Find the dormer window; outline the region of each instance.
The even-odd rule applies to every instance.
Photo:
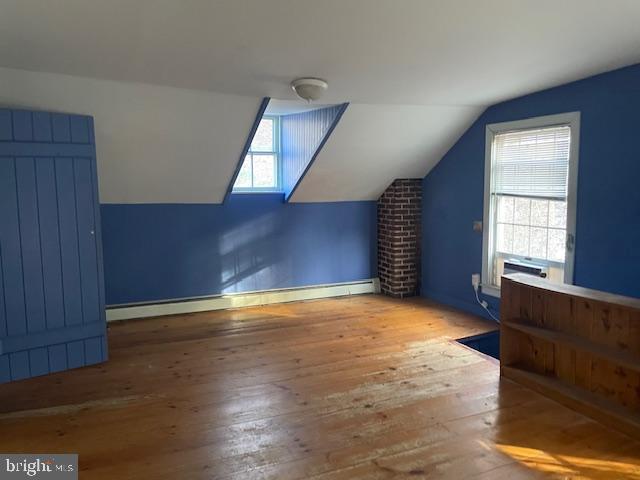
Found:
[[[236,180],[232,192],[276,192],[281,190],[279,168],[280,127],[278,116],[263,116],[260,122]]]

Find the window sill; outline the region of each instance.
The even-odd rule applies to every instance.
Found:
[[[501,294],[501,292],[500,288],[494,286],[481,284],[481,292],[482,294],[498,298],[500,298]]]
[[[232,195],[248,195],[263,194],[284,194],[284,192],[280,190],[233,190],[235,191],[231,191]]]

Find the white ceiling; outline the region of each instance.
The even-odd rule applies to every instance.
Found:
[[[320,103],[312,102],[314,103],[309,103],[299,100],[280,100],[271,98],[264,113],[268,115],[286,115],[311,111],[332,106],[331,104]]]
[[[481,0],[118,0],[98,1],[76,0],[0,0],[0,66],[248,95],[294,99],[288,83],[297,76],[319,76],[330,81],[327,102],[482,105],[640,61],[640,38],[638,34],[639,0]]]
[[[172,201],[222,197],[217,186],[227,179],[237,161],[236,136],[246,135],[252,121],[239,123],[264,95],[287,101],[296,99],[288,83],[297,76],[318,76],[328,80],[330,87],[323,103],[351,102],[348,112],[293,199],[301,201],[372,199],[396,177],[426,174],[474,117],[489,104],[640,61],[640,0],[481,0],[79,0],[0,0],[0,67],[217,92],[218,100],[206,100],[204,108],[191,100],[206,94],[174,89],[167,100],[152,101],[159,92],[150,85],[130,87],[150,95],[149,100],[130,106],[138,116],[141,108],[149,108],[149,116],[179,114],[175,122],[206,122],[186,138],[172,136],[158,140],[167,147],[158,150],[155,162],[164,167],[155,176],[156,187],[144,184],[145,178],[120,178],[139,152],[120,149],[121,138],[103,135],[104,147],[116,157],[103,161],[102,175],[129,185],[117,198],[151,201],[159,195],[135,193],[135,189],[167,190]],[[183,180],[195,178],[192,192],[181,192],[171,185],[180,159],[170,157],[188,147],[194,150],[191,155],[215,159],[215,170],[203,162],[183,165],[195,171],[177,174]],[[148,145],[161,134],[139,126]],[[216,193],[198,191],[211,184]],[[237,128],[239,133],[228,137],[228,128]],[[5,92],[4,101],[12,101],[11,95]],[[109,105],[93,105],[99,109],[109,109]],[[45,81],[37,88],[50,89]],[[136,136],[135,129],[122,135]],[[219,100],[224,108],[212,107]],[[120,114],[128,107],[123,100]],[[214,126],[222,131],[211,135]]]

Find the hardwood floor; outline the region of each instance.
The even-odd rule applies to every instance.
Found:
[[[458,479],[583,478],[640,479],[640,444],[507,380],[500,381],[498,363],[450,340],[496,328],[494,324],[418,299],[401,301],[371,295],[123,322],[110,326],[110,362],[101,365],[0,386],[0,452],[79,452],[82,479],[296,479],[364,479],[445,478]]]

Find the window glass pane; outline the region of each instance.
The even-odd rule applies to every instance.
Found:
[[[251,180],[252,174],[252,170],[251,159],[250,155],[247,155],[244,160],[241,168],[233,188],[251,188],[252,186]]]
[[[253,183],[255,188],[276,188],[275,162],[275,157],[272,155],[254,155],[253,160]]]
[[[565,237],[566,235],[565,230],[555,229],[548,229],[548,259],[554,261],[561,262],[565,262]]]
[[[497,224],[497,239],[496,250],[500,252],[507,253],[513,253],[513,225],[509,224]]]
[[[514,219],[514,223],[521,225],[530,225],[530,207],[531,201],[529,198],[515,197]]]
[[[504,223],[513,223],[514,209],[514,197],[500,196],[498,198],[498,217],[497,221]]]
[[[546,227],[548,224],[549,202],[548,200],[539,200],[531,199],[531,225],[534,226]],[[545,240],[545,246],[546,244],[546,238]]]
[[[564,262],[565,249],[564,244],[566,232],[565,226],[566,220],[566,202],[522,197],[498,196],[496,204],[497,212],[495,251],[503,255],[516,255],[541,260],[548,260],[556,262]],[[562,228],[549,228],[549,224],[562,226]]]
[[[567,203],[564,201],[549,201],[549,225],[550,227],[566,229]]]
[[[529,252],[529,227],[525,226],[516,225],[514,228],[514,232],[513,253],[519,255],[528,256]]]
[[[274,146],[274,124],[273,119],[267,118],[263,118],[260,122],[257,130],[251,144],[251,152],[271,152],[275,151]]]
[[[530,256],[539,259],[547,259],[547,228],[542,228],[532,227],[530,230]]]

